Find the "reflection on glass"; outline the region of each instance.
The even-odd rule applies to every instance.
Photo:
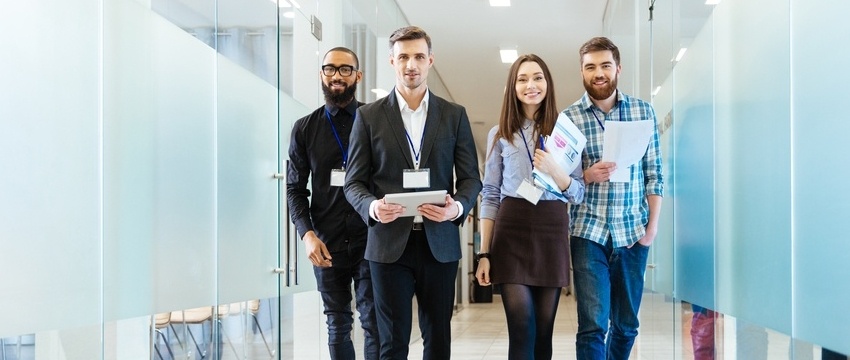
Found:
[[[262,300],[257,299],[215,306],[206,306],[155,314],[151,318],[152,359],[199,358],[230,359],[264,359],[273,358],[277,352],[277,333],[279,329],[276,298]]]
[[[151,6],[154,11],[238,65],[276,87],[278,78],[278,43],[285,44],[284,37],[291,37],[292,29],[292,18],[284,16],[288,10],[281,8],[279,12],[274,1],[262,0],[238,1],[238,3],[226,1],[210,2],[201,2],[185,0],[152,0]],[[276,17],[280,13],[280,30]],[[219,13],[214,12],[217,4]],[[215,20],[218,16],[217,26]]]
[[[716,329],[720,315],[712,310],[695,304],[689,304],[682,302],[683,333],[685,341],[683,341],[683,352],[693,354],[693,359],[698,360],[712,360],[716,358],[719,338],[716,335]]]
[[[0,359],[6,360],[7,359],[11,360],[26,359],[35,359],[35,334],[27,334],[29,335],[24,335],[12,337],[0,338]]]

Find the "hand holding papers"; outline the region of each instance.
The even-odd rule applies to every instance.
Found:
[[[552,133],[546,140],[543,148],[551,155],[553,155],[557,162],[567,173],[571,173],[576,167],[581,165],[581,155],[586,143],[586,138],[581,132],[564,113],[560,113]],[[533,174],[534,184],[560,197],[564,197],[555,181],[550,175],[534,169]]]
[[[653,133],[654,122],[650,120],[645,120],[641,121],[631,121],[627,122],[615,121],[605,121],[605,131],[603,137],[603,150],[602,161],[617,163],[617,169],[610,175],[609,182],[628,182],[630,179],[630,167],[641,160],[647,149],[651,137]]]

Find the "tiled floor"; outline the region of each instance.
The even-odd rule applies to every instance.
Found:
[[[508,331],[500,296],[493,296],[493,303],[484,303],[470,304],[458,312],[452,321],[452,360],[507,359],[508,341]],[[575,359],[575,353],[576,311],[574,297],[567,296],[561,298],[556,319],[553,352],[553,358],[562,359]],[[410,348],[409,359],[418,360],[422,358],[422,341],[415,341]]]

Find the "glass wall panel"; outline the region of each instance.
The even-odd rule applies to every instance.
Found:
[[[675,202],[674,194],[675,184],[673,176],[675,169],[673,165],[674,156],[672,142],[674,131],[670,122],[672,114],[672,87],[671,82],[662,87],[662,81],[669,77],[672,66],[668,59],[664,59],[671,46],[669,38],[672,28],[674,2],[656,3],[651,13],[649,9],[641,9],[647,13],[640,18],[642,22],[651,18],[641,30],[641,64],[640,68],[636,69],[640,75],[640,98],[651,101],[657,117],[662,156],[662,170],[664,177],[664,195],[659,222],[658,234],[651,248],[649,262],[652,266],[647,269],[646,278],[646,289],[672,296],[673,292],[674,266],[673,259],[674,239],[673,235],[674,223],[673,209]]]
[[[850,315],[843,310],[850,301],[850,282],[845,281],[850,251],[850,242],[846,241],[846,235],[850,230],[846,215],[850,213],[850,194],[846,190],[845,180],[850,173],[850,158],[846,157],[847,145],[846,135],[850,130],[850,124],[840,108],[844,101],[843,91],[850,79],[850,75],[845,70],[850,64],[847,47],[836,39],[837,34],[850,33],[850,23],[846,19],[850,6],[849,2],[813,1],[796,1],[791,2],[791,71],[793,84],[792,103],[793,220],[794,288],[794,333],[796,337],[845,353],[850,353]],[[821,77],[815,69],[828,71],[829,75]],[[825,175],[824,169],[831,169]]]
[[[676,247],[676,294],[679,299],[714,309],[714,194],[714,90],[713,81],[714,75],[712,63],[713,55],[713,27],[710,20],[690,41],[685,54],[675,65],[673,74],[674,104],[672,122],[675,129],[674,152],[668,156],[675,154],[675,172],[669,177],[676,185],[674,193],[676,225],[675,229]]]
[[[217,178],[218,304],[227,304],[252,299],[263,299],[277,295],[277,277],[271,270],[277,266],[278,258],[276,253],[278,236],[277,230],[278,184],[272,175],[277,172],[278,139],[277,134],[278,119],[277,60],[278,37],[277,24],[277,5],[267,0],[219,0],[218,5],[218,56],[216,68],[216,132]]]
[[[205,10],[173,6],[162,7],[159,12],[152,11],[151,5],[133,0],[111,0],[104,2],[103,98],[104,238],[104,290],[105,344],[107,357],[136,356],[150,351],[157,319],[152,314],[170,315],[173,323],[184,320],[182,310],[215,304],[216,271],[215,220],[214,74],[215,50],[174,21],[191,16],[198,22],[211,18],[212,6]],[[187,345],[189,326],[183,326],[179,335]],[[175,352],[185,354],[195,349],[184,347]],[[214,24],[208,23],[198,28],[212,28]],[[210,342],[201,337],[198,341],[203,345]]]
[[[317,295],[312,265],[304,253],[304,247],[289,219],[285,189],[285,180],[281,180],[278,185],[279,221],[280,244],[279,249],[279,267],[285,271],[280,278],[281,294],[279,311],[281,359],[297,359],[305,357],[299,351],[318,354],[327,349],[326,345],[320,346],[320,339],[324,328],[322,308],[317,296],[312,297],[314,306],[305,306],[305,302],[297,301],[303,293]],[[306,115],[322,103],[319,73],[319,66],[324,54],[321,50],[321,42],[313,35],[312,28],[313,15],[317,17],[317,11],[324,7],[317,7],[315,2],[312,6],[304,6],[294,11],[291,18],[287,15],[279,17],[289,31],[283,33],[281,39],[281,57],[286,52],[287,65],[281,58],[281,66],[289,68],[292,72],[280,72],[280,83],[292,84],[291,92],[281,91],[278,95],[279,108],[278,112],[279,126],[278,131],[279,173],[285,173],[287,166],[288,152],[292,128],[296,120]],[[318,20],[323,22],[322,38],[325,32],[333,32],[334,24],[325,24],[323,19]],[[298,320],[307,317],[314,322],[305,322]],[[281,12],[287,12],[286,8],[280,8]]]
[[[102,291],[101,274],[101,196],[99,83],[99,3],[90,1],[36,2],[5,3],[0,14],[0,30],[4,35],[0,40],[0,112],[0,214],[0,282],[3,288],[0,302],[4,310],[0,324],[0,338],[9,337],[26,349],[24,354],[32,354],[34,341],[45,351],[64,352],[71,359],[94,359],[100,356]]]
[[[104,311],[107,319],[111,320],[209,304],[213,303],[215,286],[214,195],[213,50],[173,24],[134,1],[114,0],[104,4],[105,24],[104,49],[104,276],[106,305]]]
[[[791,255],[790,138],[790,81],[789,4],[787,0],[751,0],[747,1],[724,1],[715,8],[715,38],[716,160],[716,213],[718,310],[741,319],[785,333],[791,330]]]

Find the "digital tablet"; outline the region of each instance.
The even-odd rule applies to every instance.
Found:
[[[387,194],[385,196],[386,203],[400,204],[405,207],[405,211],[399,216],[403,217],[419,215],[417,207],[422,204],[433,204],[442,206],[446,202],[445,197],[448,191],[444,190],[436,190],[434,191],[410,192]]]

